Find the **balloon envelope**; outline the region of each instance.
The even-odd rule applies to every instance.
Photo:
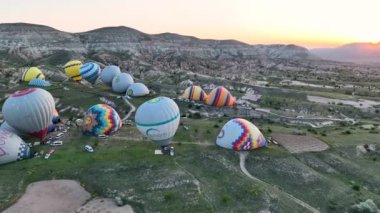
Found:
[[[148,101],[144,103],[137,109],[135,117],[136,125],[139,131],[144,135],[149,138],[156,143],[160,145],[166,145],[170,143],[172,138],[175,134],[177,130],[180,120],[180,113],[179,109],[177,105],[172,99],[165,97],[158,97]]]
[[[22,81],[24,81],[28,82],[32,80],[33,79],[37,78],[41,79],[45,79],[45,77],[41,70],[39,68],[35,67],[32,67],[27,70],[25,71],[24,72],[22,76]]]
[[[82,65],[82,62],[78,60],[71,60],[64,65],[64,69],[65,73],[67,76],[75,81],[80,81],[82,78],[80,74],[80,69]]]
[[[45,80],[37,78],[34,79],[30,80],[32,81],[29,81],[28,85],[31,86],[42,87],[46,87],[51,86],[51,83]]]
[[[181,96],[183,98],[195,101],[202,101],[206,100],[207,96],[207,95],[203,90],[201,87],[197,86],[189,86],[184,92]]]
[[[226,88],[219,86],[211,91],[206,100],[205,103],[210,106],[220,107],[227,106],[234,106],[235,104],[235,99],[232,95]]]
[[[112,88],[114,92],[119,93],[125,93],[128,87],[129,86],[134,83],[134,81],[131,75],[127,73],[121,73],[117,75],[113,78],[112,84]]]
[[[121,127],[122,123],[120,118],[117,112],[112,107],[105,104],[97,104],[88,109],[85,115],[83,124],[82,125],[82,130],[84,134],[97,136],[100,135],[108,135],[113,133],[117,131]]]
[[[60,122],[60,120],[61,122],[60,117],[58,112],[55,108],[53,112],[52,123],[55,124],[56,124]]]
[[[0,130],[3,130],[11,132],[17,135],[22,138],[27,138],[28,136],[28,134],[27,133],[22,131],[15,128],[10,125],[9,125],[6,121],[2,123],[0,127]]]
[[[29,157],[30,155],[30,149],[29,147],[20,137],[13,133],[8,131],[2,130],[0,130],[0,164],[4,164],[19,160],[25,159]]]
[[[134,97],[145,96],[149,94],[149,89],[142,83],[134,83],[130,85],[127,90],[126,95]]]
[[[4,120],[10,125],[20,131],[25,132],[33,136],[41,139],[45,137],[47,133],[47,129],[52,120],[53,114],[55,107],[55,103],[53,98],[50,93],[43,89],[37,88],[30,88],[13,93],[5,102],[2,109],[2,112],[4,116]]]
[[[94,84],[99,76],[99,75],[101,71],[100,67],[98,64],[90,62],[91,63],[86,63],[81,66],[80,69],[80,76],[89,82],[93,84]]]
[[[111,66],[106,66],[101,73],[100,77],[103,83],[107,85],[112,86],[112,81],[115,76],[121,73],[121,72],[119,67],[114,65],[109,65]]]
[[[266,145],[266,141],[264,136],[256,126],[250,122],[244,119],[237,118],[229,121],[225,124],[216,139],[216,144],[224,148],[231,149],[238,151],[243,151],[252,150]]]

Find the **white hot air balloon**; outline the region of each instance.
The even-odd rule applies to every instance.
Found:
[[[177,130],[180,120],[180,112],[178,107],[176,103],[171,99],[167,97],[158,97],[148,101],[144,103],[137,109],[135,117],[136,125],[138,129],[142,134],[150,139],[159,145],[168,145],[175,134]]]
[[[41,139],[46,136],[48,131],[48,127],[52,120],[53,115],[55,108],[55,103],[53,98],[51,94],[44,89],[36,88],[24,89],[26,90],[17,91],[10,96],[5,102],[2,109],[2,112],[4,116],[4,120],[11,126],[16,129],[29,134],[33,136]]]
[[[131,75],[127,73],[121,73],[117,75],[113,78],[112,84],[112,88],[114,92],[119,93],[125,93],[128,87],[129,86],[134,83],[134,81]]]
[[[8,131],[2,130],[0,130],[0,165],[3,164],[9,163],[15,161],[25,159],[29,157],[30,155],[30,149],[29,147],[20,137],[13,133]]]
[[[15,128],[10,125],[6,122],[6,121],[2,123],[0,127],[0,130],[8,131],[13,133],[25,139],[26,138],[30,137],[29,136],[26,132],[21,131]]]
[[[117,66],[113,65],[109,65],[104,68],[100,75],[100,77],[103,83],[107,85],[112,86],[112,81],[115,76],[121,73],[120,68]]]
[[[132,83],[128,88],[126,94],[128,96],[136,97],[145,96],[149,94],[149,89],[142,83]]]

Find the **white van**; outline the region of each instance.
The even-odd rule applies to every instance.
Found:
[[[52,146],[59,146],[63,145],[63,141],[55,141],[50,144]]]
[[[65,134],[61,132],[62,133],[59,133],[54,137],[58,139],[59,138],[60,138]]]

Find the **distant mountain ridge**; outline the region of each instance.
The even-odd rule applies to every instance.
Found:
[[[319,48],[310,50],[313,54],[319,57],[324,59],[337,61],[348,62],[369,62],[380,63],[380,43],[353,43],[345,45],[335,48]]]
[[[190,36],[185,36],[172,33],[166,33],[150,35],[128,27],[109,27],[101,28],[81,33],[69,33],[57,30],[47,26],[23,23],[11,23],[9,24],[0,24],[0,52],[4,52],[15,55],[26,60],[33,60],[48,56],[58,51],[65,51],[80,55],[95,51],[126,53],[138,56],[145,54],[173,53],[188,57],[209,58],[228,58],[251,57],[261,57],[291,59],[308,59],[313,57],[306,48],[293,45],[250,45],[234,40],[223,40],[201,39]]]

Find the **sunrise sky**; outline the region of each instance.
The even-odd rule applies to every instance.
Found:
[[[332,47],[354,42],[375,42],[380,41],[380,15],[379,11],[380,5],[379,0],[244,0],[58,0],[0,0],[0,23],[23,22],[42,24],[51,26],[60,30],[71,32],[80,32],[106,26],[128,26],[150,34],[169,32],[187,35],[191,35],[201,38],[226,39],[234,39],[253,44],[291,43],[311,48],[316,47]]]

